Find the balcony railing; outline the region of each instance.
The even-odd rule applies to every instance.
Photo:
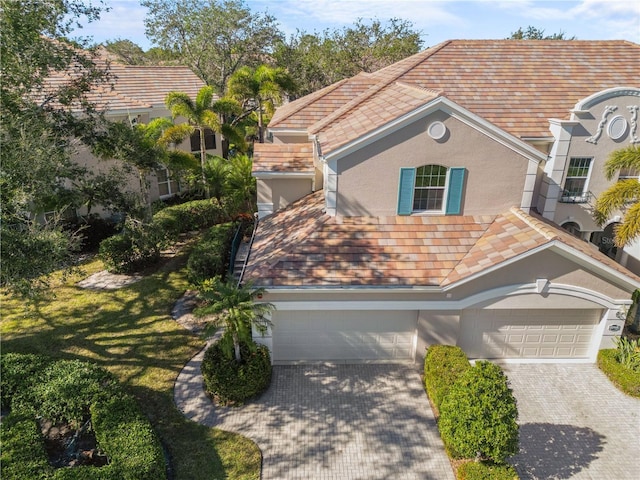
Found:
[[[559,199],[559,203],[590,203],[594,196],[592,192],[584,192],[580,193],[565,190],[561,192]]]

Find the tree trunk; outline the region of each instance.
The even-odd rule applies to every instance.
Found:
[[[232,337],[233,339],[235,355],[235,359],[238,364],[241,360],[241,356],[240,345],[237,333],[233,333]]]
[[[258,101],[258,135],[259,143],[264,143],[264,136],[263,121],[263,117],[262,102]]]
[[[141,169],[138,170],[139,176],[140,187],[142,198],[146,208],[145,219],[146,222],[150,222],[153,216],[152,207],[146,179],[146,172]]]
[[[198,128],[199,132],[200,142],[201,172],[204,190],[205,194],[205,198],[210,198],[210,194],[208,185],[206,179],[205,170],[206,158],[206,154],[205,135],[204,128]]]

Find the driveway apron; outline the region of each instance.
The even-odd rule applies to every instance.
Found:
[[[175,396],[176,404],[188,418],[203,424],[243,434],[256,442],[263,453],[262,479],[267,480],[286,479],[349,480],[402,479],[411,480],[445,480],[454,478],[448,458],[444,450],[431,409],[421,384],[420,374],[414,365],[367,364],[345,365],[320,364],[316,365],[274,366],[271,386],[260,398],[239,408],[215,407],[203,392],[200,367],[204,350],[189,362],[176,381]]]
[[[521,480],[544,479],[634,480],[639,479],[638,461],[640,438],[640,400],[627,396],[615,388],[597,366],[592,364],[511,364],[504,367],[518,403],[520,431],[520,452],[509,461],[517,468]]]

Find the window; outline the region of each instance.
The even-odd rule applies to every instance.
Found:
[[[204,135],[205,141],[205,150],[211,150],[216,148],[216,144],[215,133],[210,129],[205,129]],[[190,136],[191,150],[193,152],[200,152],[200,134],[197,130]]]
[[[637,169],[633,168],[622,168],[619,173],[618,180],[618,181],[634,179],[636,180],[640,179],[640,173]]]
[[[570,162],[565,181],[564,189],[562,193],[562,201],[567,202],[583,203],[589,201],[589,195],[587,188],[592,158],[584,157],[575,157],[570,159]]]
[[[159,169],[156,172],[158,183],[159,196],[162,198],[174,195],[180,192],[180,186],[178,181],[171,179],[169,171],[165,168]]]
[[[398,205],[398,215],[427,212],[453,214],[460,214],[462,207],[463,188],[465,173],[465,168],[449,168],[439,165],[427,165],[416,168],[400,168],[400,181]]]
[[[426,165],[416,169],[416,173],[413,204],[413,211],[441,211],[442,208],[447,176],[447,168],[439,165]]]

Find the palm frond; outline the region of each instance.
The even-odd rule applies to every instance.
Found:
[[[640,203],[636,203],[627,209],[622,221],[615,229],[615,243],[619,248],[627,245],[640,236]]]
[[[213,102],[213,98],[215,93],[213,87],[209,86],[203,86],[198,92],[195,103],[196,109],[199,111],[203,111],[211,108]]]
[[[181,124],[173,125],[164,130],[164,131],[158,140],[158,142],[164,145],[168,145],[172,143],[176,144],[180,143],[187,138],[195,131],[195,127],[186,123]]]
[[[613,212],[624,209],[631,203],[640,201],[640,182],[635,179],[629,179],[615,183],[599,196],[596,202],[594,213],[594,218],[601,226],[608,221]]]
[[[630,145],[628,146],[611,152],[605,164],[604,169],[605,175],[608,180],[613,180],[620,169],[627,169],[631,168],[640,171],[640,145]]]
[[[188,119],[192,119],[196,116],[197,108],[193,101],[186,93],[182,92],[173,91],[168,93],[165,99],[165,105],[171,112],[174,117],[182,116]]]

